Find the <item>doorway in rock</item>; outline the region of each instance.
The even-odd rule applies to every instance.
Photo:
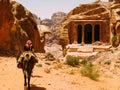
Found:
[[[92,26],[90,24],[86,24],[84,27],[84,43],[87,44],[91,44],[92,42]]]
[[[82,42],[82,26],[80,25],[78,25],[77,34],[78,34],[77,37],[78,35],[77,42],[80,43]]]
[[[97,42],[95,41],[100,41],[100,25],[96,24],[94,27],[94,41]]]

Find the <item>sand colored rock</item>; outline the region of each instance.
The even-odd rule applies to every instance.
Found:
[[[1,15],[0,13],[0,44],[1,42],[0,47],[0,51],[1,53],[10,54],[17,54],[23,51],[23,47],[26,41],[26,40],[31,39],[35,48],[35,51],[37,52],[41,51],[39,52],[44,52],[44,46],[45,42],[41,42],[41,38],[42,39],[45,37],[40,35],[39,31],[41,32],[37,26],[39,24],[37,18],[36,20],[35,15],[28,11],[25,7],[18,3],[14,1],[5,0],[1,0],[0,3],[0,9],[1,7],[0,11]],[[42,27],[41,29],[43,29]]]
[[[103,2],[99,0],[95,2],[87,4],[81,4],[70,11],[64,19],[61,25],[60,32],[60,42],[63,48],[65,48],[66,45],[74,43],[81,44],[90,44],[94,43],[98,41],[105,43],[112,43],[112,45],[116,47],[118,46],[120,42],[119,41],[120,36],[119,33],[120,30],[119,29],[120,23],[119,25],[120,16],[119,11],[120,13],[120,4],[118,0],[111,0],[108,2]],[[117,35],[117,38],[113,43],[112,38],[115,36],[113,35]]]

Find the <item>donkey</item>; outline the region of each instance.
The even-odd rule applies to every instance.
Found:
[[[35,56],[34,56],[32,52],[28,51],[30,52],[24,52],[21,56],[17,57],[17,64],[18,62],[17,67],[22,69],[24,76],[24,88],[28,88],[28,90],[30,90],[30,80],[32,71],[34,67],[35,63],[39,62],[38,61]]]

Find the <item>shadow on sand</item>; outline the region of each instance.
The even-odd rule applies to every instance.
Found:
[[[46,90],[46,88],[42,87],[38,87],[32,84],[31,86],[31,90]]]
[[[42,78],[42,76],[36,75],[31,75],[32,78],[38,77],[36,78]]]

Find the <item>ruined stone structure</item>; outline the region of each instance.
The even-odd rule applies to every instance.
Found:
[[[113,45],[118,46],[119,40],[120,34],[119,36],[120,28],[119,30],[120,24],[117,22],[119,22],[120,14],[120,4],[117,0],[113,1],[110,0],[109,2],[95,2],[88,4],[82,4],[79,6],[75,8],[71,11],[68,14],[64,19],[61,25],[60,32],[61,30],[60,37],[60,43],[63,47],[63,48],[68,44],[74,44],[72,43],[79,44],[91,44],[97,42],[97,41],[105,43],[109,43],[111,42],[113,43],[111,40],[114,36],[117,36],[117,39],[116,39]],[[115,3],[112,2],[114,1]]]

